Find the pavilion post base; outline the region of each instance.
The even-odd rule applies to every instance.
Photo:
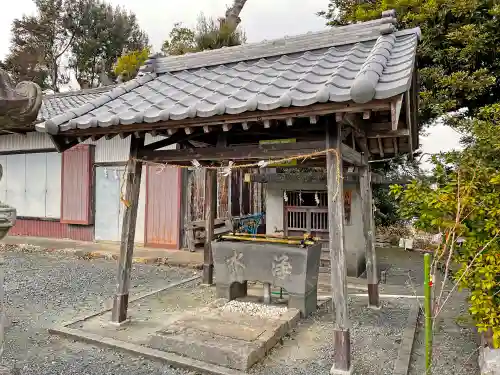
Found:
[[[378,284],[368,284],[368,299],[369,299],[368,303],[368,307],[375,309],[380,309],[379,287]]]
[[[241,283],[237,282],[234,282],[230,285],[218,283],[217,286],[217,297],[226,299],[231,300],[239,298],[246,297],[247,295],[248,286],[246,281]]]
[[[350,357],[350,330],[348,329],[343,330],[339,329],[334,329],[334,345],[335,350],[334,359],[334,364],[331,369],[330,372],[331,375],[351,375],[353,370]]]
[[[212,285],[214,284],[213,279],[214,265],[212,264],[204,264],[203,267],[203,284],[208,285]]]
[[[112,314],[112,319],[111,317],[112,322],[117,323],[121,323],[127,321],[127,314],[129,294],[119,294],[115,295],[113,303]]]

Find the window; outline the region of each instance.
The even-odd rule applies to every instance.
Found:
[[[40,153],[18,154],[6,155],[0,156],[0,163],[3,168],[3,177],[0,181],[0,200],[16,208],[17,212],[17,216],[26,217],[49,218],[60,218],[61,192],[61,154],[55,153]]]

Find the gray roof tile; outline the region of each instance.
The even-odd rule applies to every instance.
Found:
[[[90,101],[100,97],[104,93],[109,91],[115,86],[104,87],[84,90],[61,93],[43,96],[42,105],[37,118],[41,122],[62,114],[70,109],[73,109],[84,105]]]
[[[161,58],[150,64],[155,67],[155,71],[146,73],[98,97],[92,98],[86,105],[50,119],[37,130],[53,133],[77,128],[84,129],[97,126],[104,127],[121,124],[125,125],[144,122],[151,123],[162,121],[240,113],[257,110],[271,110],[282,107],[305,106],[328,101],[335,102],[351,101],[365,103],[371,100],[388,98],[406,91],[410,87],[419,35],[418,29],[381,34],[380,27],[394,24],[393,18],[384,18],[379,20],[273,41],[228,48],[189,55]]]

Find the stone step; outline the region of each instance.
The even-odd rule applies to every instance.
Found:
[[[296,326],[301,312],[297,309],[287,309],[282,312],[282,307],[272,307],[255,304],[245,305],[238,305],[233,300],[231,309],[223,309],[225,302],[219,307],[213,306],[191,312],[187,312],[181,317],[170,325],[152,335],[148,345],[153,348],[170,352],[205,362],[238,370],[246,371],[253,365],[265,357],[266,353],[275,346],[284,335]],[[279,315],[269,312],[265,315],[265,309],[275,309]],[[263,315],[259,315],[260,308]]]

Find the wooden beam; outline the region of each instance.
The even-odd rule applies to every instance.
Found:
[[[155,151],[146,149],[140,151],[140,157],[151,161],[178,162],[186,162],[195,159],[199,161],[207,161],[230,160],[236,161],[255,160],[266,160],[296,155],[307,154],[325,150],[325,141],[312,141],[310,142],[284,143],[278,144],[244,145],[233,145],[229,147],[214,147],[196,148],[192,150],[159,150]],[[341,145],[344,160],[349,163],[355,165],[361,165],[361,154],[345,144]]]
[[[125,206],[123,218],[119,260],[118,261],[117,291],[113,301],[112,316],[112,321],[116,323],[124,322],[127,318],[127,314],[129,295],[130,274],[132,265],[135,235],[142,170],[142,162],[138,160],[138,152],[144,145],[145,138],[139,138],[131,137],[129,163],[127,166],[127,171],[125,197]]]
[[[393,138],[393,142],[394,152],[395,155],[398,155],[399,151],[398,153],[398,140],[397,138]]]
[[[407,129],[397,129],[399,130],[394,130],[374,131],[370,131],[366,133],[367,138],[388,138],[403,137],[407,137],[410,135],[410,131]]]
[[[365,252],[367,276],[368,285],[369,305],[371,307],[379,308],[380,306],[379,295],[377,258],[375,248],[375,242],[374,233],[375,229],[374,224],[374,216],[370,168],[365,158],[366,163],[365,167],[360,168],[359,178],[360,184],[360,192],[362,211],[363,228],[365,243]]]
[[[207,285],[213,285],[213,264],[212,243],[214,235],[214,223],[217,207],[217,171],[213,169],[207,169],[205,176],[205,195],[204,199],[205,229],[204,257],[203,272],[203,283]]]
[[[78,144],[78,141],[75,139],[68,140],[67,138],[63,138],[62,136],[53,135],[49,135],[50,138],[53,144],[57,151],[61,153],[69,149]]]
[[[328,149],[333,148],[337,149],[340,155],[336,155],[329,152],[326,159],[327,177],[328,208],[329,249],[330,255],[332,300],[335,312],[334,335],[334,362],[331,373],[341,372],[350,373],[352,370],[351,364],[350,341],[350,329],[348,311],[347,307],[348,301],[347,296],[347,270],[346,253],[344,238],[344,216],[343,201],[344,197],[342,179],[341,134],[340,124],[331,124],[327,126],[326,135],[326,144]],[[340,156],[340,160],[336,158]]]
[[[411,131],[413,123],[412,119],[411,106],[411,100],[410,91],[408,90],[405,94],[405,101],[406,109],[405,107],[406,115],[406,120],[408,128],[409,141],[410,151],[410,158],[412,158],[413,152],[413,136]]]
[[[166,129],[191,127],[218,126],[228,123],[237,124],[245,122],[261,122],[265,120],[285,120],[290,117],[297,118],[306,118],[314,115],[321,116],[337,113],[362,113],[367,110],[377,111],[390,110],[390,100],[374,100],[366,104],[359,104],[351,102],[343,103],[321,103],[305,107],[294,107],[282,108],[270,111],[263,111],[245,112],[241,114],[233,115],[223,115],[204,118],[199,117],[180,120],[171,120],[154,123],[143,123],[128,125],[115,125],[107,127],[94,127],[86,129],[76,129],[68,130],[63,132],[65,136],[77,137],[82,135],[103,134],[140,131],[147,132]]]
[[[326,183],[327,179],[326,173],[322,172],[316,172],[312,173],[263,173],[261,174],[249,173],[245,175],[245,181],[257,183],[288,183],[292,182],[295,183],[299,182],[304,183]],[[399,184],[403,185],[411,182],[411,179],[400,179],[396,180],[392,179],[388,179],[383,176],[372,172],[370,175],[372,185],[386,185]],[[360,180],[358,172],[345,172],[343,178],[344,182],[352,182],[356,183]]]
[[[402,105],[403,99],[403,94],[401,94],[396,97],[391,103],[391,126],[392,130],[397,130],[399,122]]]
[[[381,157],[383,158],[384,156],[384,152],[383,145],[382,141],[380,137],[377,137],[378,146],[378,150]]]
[[[179,132],[169,136],[169,137],[144,146],[141,150],[155,150],[177,143],[184,141],[188,141],[196,136],[194,134],[188,135],[186,135],[180,132]]]

